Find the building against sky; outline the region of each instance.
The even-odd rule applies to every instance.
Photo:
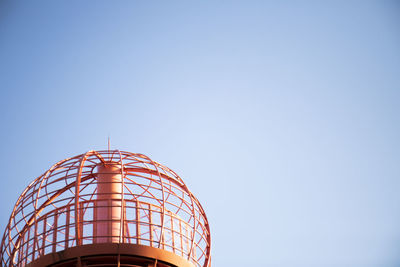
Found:
[[[64,0],[21,1],[3,0],[0,4],[0,179],[0,231],[5,229],[16,199],[30,182],[59,159],[75,156],[91,149],[102,150],[110,134],[115,147],[148,155],[176,171],[205,207],[212,231],[212,265],[218,267],[266,266],[277,267],[398,267],[400,263],[400,115],[400,3],[392,0],[285,1],[245,0],[223,1],[158,1],[106,0],[86,1]]]
[[[0,257],[1,265],[5,267],[19,267],[26,266],[33,267],[52,266],[56,267],[79,266],[95,266],[192,267],[211,267],[210,255],[211,243],[209,224],[204,211],[198,200],[189,190],[183,181],[175,172],[143,155],[116,150],[93,151],[60,161],[31,183],[22,193],[13,210],[2,240]]]

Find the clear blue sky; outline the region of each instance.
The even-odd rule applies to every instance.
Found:
[[[17,197],[30,182],[59,160],[94,149],[106,149],[109,134],[113,148],[143,153],[175,170],[185,181],[204,206],[209,218],[212,232],[213,266],[336,267],[400,267],[400,5],[395,1],[71,1],[4,1],[0,1],[0,123],[1,151],[0,226],[3,231]]]

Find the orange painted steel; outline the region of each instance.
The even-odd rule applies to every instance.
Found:
[[[58,267],[78,267],[80,262],[81,267],[114,267],[118,266],[125,267],[155,267],[153,266],[162,267],[193,267],[194,265],[180,256],[168,251],[148,246],[134,244],[118,243],[105,243],[101,244],[95,244],[83,245],[66,249],[61,252],[63,253],[53,253],[42,256],[38,259],[26,265],[26,267],[41,267],[45,266]]]
[[[114,164],[103,164],[97,167],[97,172],[96,176],[97,180],[97,200],[95,204],[95,224],[93,228],[96,229],[95,233],[96,243],[118,243],[120,238],[122,211],[122,192],[123,190],[121,170],[118,163]],[[111,205],[109,205],[108,201],[111,201]],[[107,238],[107,236],[111,236],[111,238]]]
[[[197,267],[211,267],[210,253],[211,245],[209,224],[205,213],[200,203],[177,174],[168,168],[152,160],[145,155],[116,150],[106,150],[104,151],[93,151],[60,161],[31,183],[20,196],[12,212],[2,240],[0,259],[2,266],[24,266],[35,262],[43,256],[81,246],[112,244],[133,244],[155,248],[171,252]]]

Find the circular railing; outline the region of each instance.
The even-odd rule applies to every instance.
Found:
[[[3,266],[24,266],[45,255],[81,245],[103,243],[124,243],[144,245],[170,251],[192,262],[195,266],[204,267],[210,266],[210,233],[207,219],[202,207],[178,175],[168,168],[150,159],[144,155],[115,150],[111,151],[90,151],[84,154],[58,162],[29,185],[20,196],[13,210],[4,234],[1,247],[1,262]],[[101,180],[101,175],[110,175],[109,171],[101,173],[99,166],[113,166],[114,188],[112,193],[100,189],[103,185],[107,187],[109,182]]]

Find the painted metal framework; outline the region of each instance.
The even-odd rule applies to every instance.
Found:
[[[152,160],[145,155],[116,150],[105,150],[103,151],[93,151],[60,161],[35,180],[26,188],[17,201],[11,215],[2,240],[0,258],[2,266],[24,266],[36,261],[42,256],[81,246],[109,243],[134,244],[156,248],[170,252],[183,258],[195,266],[202,267],[210,267],[210,231],[206,215],[200,203],[177,174],[168,168]],[[98,191],[99,186],[98,169],[106,164],[117,166],[122,178],[119,183],[120,189],[118,197],[104,192],[100,199]],[[108,227],[114,229],[109,231],[99,231],[99,227]],[[108,210],[112,216],[105,217],[100,214]]]

